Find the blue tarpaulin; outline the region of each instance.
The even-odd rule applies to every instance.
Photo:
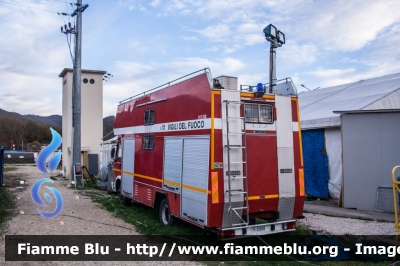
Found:
[[[302,131],[302,144],[303,150],[304,170],[306,193],[308,196],[312,196],[320,198],[328,198],[328,183],[329,179],[328,162],[328,158],[326,154],[324,135],[324,129],[317,129],[313,130],[306,130]]]
[[[0,146],[0,187],[3,186],[3,170],[4,162],[3,158],[4,154],[4,147],[2,146]]]

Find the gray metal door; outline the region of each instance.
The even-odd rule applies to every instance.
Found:
[[[187,137],[183,139],[183,154],[181,200],[181,216],[201,225],[207,225],[207,206],[208,188],[209,166],[209,136],[205,137]]]
[[[131,198],[133,198],[133,192],[134,170],[134,165],[135,143],[135,139],[133,138],[127,138],[123,140],[122,162],[121,183],[121,194],[122,194]]]

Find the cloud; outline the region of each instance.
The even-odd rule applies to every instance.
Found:
[[[202,58],[184,58],[176,60],[169,64],[183,70],[182,72],[187,72],[187,70],[192,69],[194,70],[199,69],[206,67],[210,67],[213,72],[221,73],[225,73],[225,75],[235,72],[243,68],[244,64],[240,60],[233,58],[228,57],[226,58],[219,58],[211,61],[210,59]]]
[[[299,73],[294,73],[291,77],[291,78],[293,82],[296,87],[298,93],[302,91],[306,91],[306,89],[305,89],[300,85],[303,84],[304,84],[304,82],[301,77]],[[309,89],[314,89],[313,87]]]
[[[203,51],[211,52],[215,52],[219,51],[219,48],[215,46],[208,48]]]
[[[359,80],[359,76],[357,73],[355,68],[339,69],[329,69],[319,68],[319,69],[312,71],[308,72],[307,75],[308,74],[315,80],[316,80],[320,81],[321,87],[328,87],[343,84],[354,82]]]
[[[217,1],[197,1],[196,12],[200,16],[205,16],[206,19],[216,19],[223,20],[226,22],[240,21],[244,18],[250,17],[254,19],[264,19],[272,16],[266,15],[266,13],[272,11],[277,14],[282,14],[292,7],[297,6],[299,1],[291,0],[293,1],[277,0],[271,0],[267,1],[263,0],[238,0],[234,1],[228,0],[219,0]],[[272,20],[277,22],[277,19]]]
[[[121,75],[125,77],[132,78],[142,75],[147,72],[153,71],[153,67],[149,65],[138,63],[136,62],[118,61],[114,63],[116,70]]]
[[[230,34],[231,33],[229,25],[224,24],[220,24],[209,26],[202,30],[194,30],[194,31],[199,33],[213,42],[223,42],[227,41]]]
[[[157,62],[153,62],[146,64],[136,62],[118,61],[114,63],[113,78],[108,82],[104,84],[104,116],[115,115],[117,103],[125,99],[166,83],[195,71],[209,67],[214,77],[221,75],[237,76],[240,70],[244,68],[244,63],[240,60],[231,57],[217,58],[213,60],[197,57],[189,57],[187,58],[177,58],[171,61],[163,63]]]
[[[160,5],[161,1],[162,0],[153,0],[150,5],[154,7],[155,8]]]
[[[192,14],[192,12],[188,9],[184,9],[184,10],[180,12],[180,15],[187,16]]]
[[[293,41],[289,41],[288,43],[284,44],[282,48],[279,49],[279,56],[285,66],[293,67],[297,67],[301,65],[308,65],[316,61],[318,54],[317,47],[314,45],[309,43],[300,45]]]
[[[321,50],[334,51],[356,51],[369,44],[383,31],[395,23],[400,22],[400,13],[391,11],[400,9],[400,2],[396,0],[380,1],[366,1],[362,0],[348,1],[309,1],[305,0],[291,1],[273,1],[245,0],[231,1],[227,0],[211,1],[175,1],[164,8],[164,16],[180,14],[173,7],[190,10],[192,14],[204,21],[215,20],[219,22],[196,31],[202,36],[212,41],[224,43],[232,42],[240,43],[244,46],[250,46],[264,41],[261,31],[268,23],[272,22],[293,39],[297,39],[301,43],[311,43],[315,46],[321,46]],[[296,27],[291,26],[296,22]]]
[[[7,88],[12,88],[12,93],[1,93],[0,96],[3,99],[0,104],[0,108],[10,111],[14,111],[23,114],[39,114],[44,115],[61,114],[61,100],[60,93],[62,89],[61,86],[61,79],[56,76],[51,77],[35,75],[29,75],[14,73],[7,73],[7,79],[0,77],[3,82],[2,87]],[[25,82],[29,79],[29,83]]]
[[[267,74],[260,72],[256,73],[252,72],[251,74],[239,74],[238,77],[238,82],[240,86],[240,84],[247,85],[254,85],[258,82],[266,83],[265,82],[265,75]]]
[[[197,37],[193,36],[182,36],[181,38],[185,40],[186,41],[199,41],[199,39]]]
[[[143,43],[137,40],[133,39],[132,39],[128,41],[127,48],[131,50],[133,50],[137,53],[139,53],[141,54],[149,51],[149,47],[147,46]]]
[[[197,1],[187,0],[171,0],[166,2],[165,3],[163,6],[160,5],[162,12],[159,13],[160,18],[161,17],[173,16],[178,15],[187,16],[187,15],[192,13],[191,9],[192,7],[197,5]]]
[[[362,48],[369,44],[377,36],[385,29],[391,25],[400,21],[400,13],[391,11],[400,9],[400,2],[395,0],[382,1],[346,1],[328,1],[314,2],[309,4],[309,8],[300,9],[300,14],[297,27],[292,31],[296,33],[296,37],[305,40],[312,40],[317,43],[323,45],[326,50],[354,51]]]
[[[199,33],[202,37],[207,39],[207,41],[218,43],[218,49],[222,50],[227,54],[229,54],[242,49],[247,46],[250,46],[263,43],[265,42],[265,38],[262,32],[264,24],[251,21],[246,22],[237,24],[220,23],[213,25],[207,26],[206,28],[199,30],[188,30],[194,32]]]
[[[400,46],[398,45],[400,42],[400,23],[391,25],[385,32],[380,33],[380,37],[374,40],[365,48],[359,51],[350,53],[346,53],[347,57],[336,64],[338,68],[319,68],[313,71],[308,71],[307,74],[311,76],[314,82],[318,81],[318,85],[324,87],[342,84],[386,75],[400,71]],[[332,54],[334,57],[336,54]]]
[[[139,5],[139,10],[142,11],[146,11],[147,10],[143,5]]]
[[[33,9],[15,6],[2,6],[0,10],[1,16],[2,31],[0,31],[0,92],[12,91],[16,96],[12,97],[9,95],[0,102],[0,108],[7,110],[12,110],[24,114],[33,113],[42,115],[61,114],[61,80],[58,76],[64,66],[71,66],[71,61],[65,37],[60,33],[60,29],[57,25],[62,25],[65,23],[56,14]],[[53,9],[41,4],[29,3],[29,6],[44,9]]]
[[[388,74],[400,71],[400,12],[400,2],[392,0],[315,1],[311,0],[206,0],[178,0],[160,1],[130,0],[113,2],[111,8],[103,1],[94,1],[84,15],[83,68],[106,69],[116,77],[104,86],[105,115],[108,108],[115,116],[115,104],[122,99],[205,67],[210,67],[214,76],[223,75],[239,76],[240,83],[254,83],[268,81],[268,45],[261,30],[271,22],[286,34],[287,43],[277,51],[277,78],[291,76],[298,86],[302,83],[311,89],[319,86],[324,87]],[[61,113],[61,79],[57,77],[63,67],[71,67],[71,61],[65,36],[59,33],[59,26],[65,24],[57,14],[4,4],[0,6],[0,20],[2,27],[0,34],[0,98],[3,92],[0,108],[30,113],[44,114]],[[48,0],[46,5],[38,1],[29,1],[30,6],[52,10],[65,11],[65,3]],[[145,11],[146,15],[133,16],[128,10]],[[18,96],[6,93],[11,91]],[[69,17],[63,17],[67,22]]]
[[[350,68],[348,69],[320,69],[310,72],[310,74],[311,74],[318,78],[337,78],[351,75],[355,73],[355,69],[354,68]]]

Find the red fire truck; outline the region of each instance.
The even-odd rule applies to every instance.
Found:
[[[114,134],[120,137],[116,148],[121,151],[115,153],[109,175],[113,175],[110,187],[118,192],[121,203],[126,204],[133,200],[155,208],[159,213],[161,224],[168,225],[178,218],[206,229],[217,231],[221,238],[234,238],[248,236],[269,234],[295,230],[297,219],[302,218],[305,192],[301,146],[301,136],[297,92],[290,78],[279,81],[273,93],[265,93],[265,85],[236,87],[237,79],[224,76],[212,80],[209,68],[196,72],[120,102],[114,124]]]

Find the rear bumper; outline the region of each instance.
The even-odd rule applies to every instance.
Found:
[[[242,226],[236,227],[224,228],[219,230],[219,236],[220,240],[229,240],[234,239],[254,236],[261,235],[266,235],[292,231],[296,230],[296,219],[291,219],[293,220],[288,220],[270,223]]]

